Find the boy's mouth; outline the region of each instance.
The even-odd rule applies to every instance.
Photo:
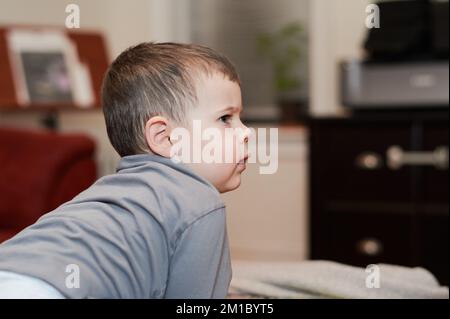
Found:
[[[245,157],[241,159],[237,164],[238,167],[243,169],[243,171],[246,167],[246,164],[249,156],[248,155],[248,154],[244,156]]]

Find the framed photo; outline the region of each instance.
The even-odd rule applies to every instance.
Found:
[[[24,106],[40,104],[71,104],[80,106],[92,104],[93,94],[88,71],[78,60],[75,46],[62,31],[50,29],[11,29],[8,34],[8,44],[18,102]]]
[[[70,77],[64,54],[61,52],[33,52],[21,52],[19,57],[22,65],[27,97],[28,102],[32,104],[41,103],[73,103],[73,97]]]

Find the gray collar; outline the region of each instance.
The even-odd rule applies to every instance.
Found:
[[[175,170],[183,174],[188,175],[202,183],[210,187],[218,193],[217,189],[207,180],[193,172],[188,166],[182,163],[176,163],[169,158],[158,155],[148,153],[146,154],[138,154],[125,156],[121,158],[115,173],[124,173],[129,170],[144,169],[155,169],[155,163],[162,164],[168,168]]]

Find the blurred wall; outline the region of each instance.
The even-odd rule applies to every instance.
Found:
[[[251,112],[261,112],[262,107],[276,109],[277,95],[273,83],[274,70],[271,61],[258,50],[258,44],[257,40],[260,35],[267,33],[272,34],[289,23],[296,22],[301,24],[305,33],[305,42],[301,43],[299,63],[295,66],[293,74],[301,80],[301,86],[296,93],[306,97],[308,93],[307,39],[308,21],[308,0],[202,0],[191,0],[192,34],[192,40],[197,43],[209,46],[225,54],[236,66],[239,72],[243,91],[244,114]]]
[[[310,77],[310,93],[311,111],[314,116],[340,115],[345,113],[339,100],[338,63],[344,59],[359,58],[363,55],[361,48],[367,30],[365,26],[365,20],[367,15],[365,11],[367,5],[375,1],[363,0],[311,0],[309,7],[309,49],[310,69],[309,73]]]

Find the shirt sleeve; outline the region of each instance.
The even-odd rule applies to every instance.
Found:
[[[165,294],[165,298],[173,299],[178,298],[182,299],[185,298],[200,299],[209,298],[225,298],[227,294],[231,278],[231,266],[228,239],[226,227],[226,222],[225,209],[221,208],[210,213],[200,218],[191,224],[181,235],[170,263],[169,276]]]

